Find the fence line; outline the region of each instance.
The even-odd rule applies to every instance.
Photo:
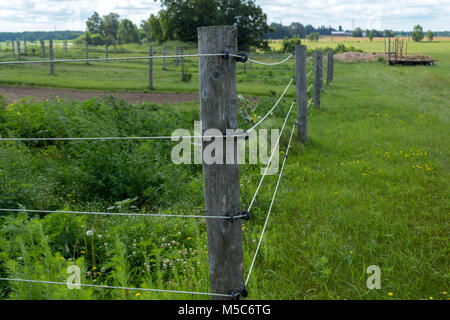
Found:
[[[0,281],[9,281],[31,283],[49,284],[62,285],[70,285],[74,287],[86,287],[108,289],[115,289],[128,290],[150,292],[157,292],[174,293],[185,294],[204,295],[224,297],[232,298],[236,295],[226,294],[215,293],[199,292],[183,291],[171,290],[160,289],[140,288],[131,287],[109,286],[104,285],[82,284],[76,284],[60,282],[23,279],[10,278],[0,278]]]
[[[69,214],[92,215],[115,216],[126,216],[149,217],[157,217],[180,218],[194,218],[217,219],[230,219],[230,216],[217,216],[195,215],[188,215],[166,214],[158,214],[136,213],[124,213],[102,212],[89,212],[77,211],[47,210],[23,209],[16,209],[0,208],[0,212],[13,212],[36,213],[64,213]],[[248,216],[244,214],[233,216],[233,219],[244,218]]]
[[[160,217],[181,218],[231,219],[238,218],[248,219],[250,210],[252,209],[268,169],[273,159],[275,152],[279,146],[281,138],[295,102],[293,101],[287,113],[282,126],[280,134],[273,149],[268,163],[253,196],[249,206],[247,212],[241,212],[235,216],[188,215],[166,214],[126,213],[62,211],[19,209],[10,209],[0,208],[0,212],[58,213],[81,214],[91,215],[122,216]],[[219,135],[214,136],[166,136],[144,137],[97,137],[75,138],[0,138],[0,141],[62,141],[85,140],[109,140],[168,139],[193,138],[223,138],[228,136]],[[295,126],[300,124],[296,121],[292,127],[286,151],[264,224],[256,250],[254,254],[250,268],[246,278],[243,290],[245,290],[253,270],[267,226],[280,183],[291,146]],[[157,56],[152,56],[150,51],[149,57],[110,58],[102,59],[64,59],[56,60],[52,59],[43,61],[24,61],[0,62],[0,64],[31,63],[42,63],[90,61],[106,61],[125,60],[165,58],[204,57],[225,56],[225,53],[196,54],[189,55]],[[70,284],[74,286],[142,291],[205,295],[216,297],[237,298],[243,291],[236,293],[233,291],[229,294],[206,292],[198,292],[156,289],[124,287],[99,285],[83,284]],[[320,105],[320,92],[324,89],[323,85],[322,66],[318,67],[317,61],[322,60],[321,52],[316,51],[316,63],[315,78],[316,82],[308,87],[307,92],[314,86],[316,95],[318,91]],[[253,126],[242,134],[232,135],[232,137],[246,136],[266,119],[273,112],[285,95],[295,78],[292,78],[281,95],[271,109]],[[67,285],[67,283],[60,282],[33,280],[10,278],[0,278],[0,281],[10,281],[45,284]],[[247,60],[262,65],[271,66],[276,65],[286,62],[296,54],[292,54],[281,61],[273,63],[267,63],[250,59]],[[327,84],[329,83],[328,79],[332,80],[333,67],[332,62],[327,64]],[[229,56],[242,59],[244,55],[229,54]],[[316,99],[310,99],[307,105],[307,110],[313,101],[316,103]],[[313,71],[311,71],[305,75],[307,76],[311,75]],[[305,61],[310,61],[312,57],[305,59]],[[332,53],[327,56],[332,58]],[[320,79],[320,84],[316,81]]]

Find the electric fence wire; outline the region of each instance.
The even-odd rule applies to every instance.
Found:
[[[256,251],[253,257],[251,265],[245,282],[245,286],[247,286],[258,254],[262,240],[263,240],[264,235],[269,219],[270,215],[273,205],[277,192],[280,182],[284,168],[286,159],[287,159],[295,127],[296,123],[295,122],[291,130],[291,133],[289,141],[283,161],[281,169],[278,178],[277,182],[272,198],[270,205],[265,222],[263,228],[262,232],[260,236]]]
[[[168,140],[177,141],[180,139],[202,139],[223,138],[227,138],[227,136],[219,135],[213,135],[209,136],[208,135],[204,136],[143,136],[137,137],[133,136],[123,137],[46,137],[38,138],[40,137],[26,138],[0,138],[0,142],[3,141],[95,141],[118,140]],[[274,105],[256,124],[249,129],[243,132],[245,133],[234,134],[228,137],[244,137],[253,130],[272,113],[286,93],[292,83],[294,79],[292,77],[290,81],[284,90],[282,94]]]
[[[106,289],[113,289],[128,290],[148,292],[158,292],[173,293],[186,294],[203,295],[234,298],[234,295],[228,294],[211,293],[201,292],[182,291],[172,290],[159,289],[141,288],[130,287],[110,286],[103,285],[83,284],[78,284],[59,282],[50,281],[32,280],[28,279],[6,278],[0,278],[0,281],[10,281],[17,282],[34,283],[45,284],[64,285],[74,287],[72,288],[81,287],[99,288]]]
[[[295,101],[293,101],[289,110],[286,116],[277,141],[273,149],[267,165],[266,166],[265,170],[262,176],[255,192],[249,206],[247,210],[249,213],[254,203],[261,186],[269,167],[271,163],[276,150],[278,146],[283,132],[289,116],[294,105]]]

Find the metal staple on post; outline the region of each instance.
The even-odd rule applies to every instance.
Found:
[[[306,46],[301,46],[299,45],[295,47],[296,61],[296,82],[297,104],[297,110],[298,136],[297,134],[298,139],[301,143],[305,143],[307,140],[308,111],[307,108],[307,90],[306,67]]]
[[[153,58],[152,60],[153,53],[153,49],[152,45],[150,45],[148,50],[149,52],[149,90],[153,90],[154,89],[153,84]]]
[[[320,94],[322,87],[322,67],[323,65],[322,52],[318,50],[318,51],[315,52],[314,67],[314,103],[316,108],[320,108]]]
[[[213,128],[220,131],[224,136],[228,128],[236,130],[237,124],[236,59],[229,57],[199,57],[199,76],[200,110],[203,132]],[[210,291],[225,294],[233,293],[236,298],[245,297],[244,276],[244,262],[242,240],[241,220],[230,221],[224,220],[207,220],[207,236],[208,242]],[[240,212],[240,193],[239,166],[237,162],[237,139],[231,137],[224,139],[228,142],[220,144],[223,149],[215,151],[216,158],[220,163],[215,162],[211,163],[203,159],[204,203],[207,215],[234,215]],[[237,26],[211,26],[197,28],[199,54],[223,52],[228,49],[237,52]],[[204,140],[202,144],[203,151],[211,147],[210,143],[218,143]],[[212,296],[211,299],[223,299],[223,297]],[[232,139],[230,149],[228,139]]]

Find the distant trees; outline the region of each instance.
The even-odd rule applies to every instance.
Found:
[[[307,38],[311,34],[316,32],[320,35],[331,35],[331,32],[337,30],[329,26],[330,27],[322,26],[316,28],[311,25],[304,25],[298,22],[294,22],[287,26],[277,23],[271,23],[269,32],[265,34],[264,39],[278,39],[291,38],[297,35],[301,38]]]
[[[430,30],[429,30],[426,35],[426,37],[427,37],[429,41],[433,41],[434,36],[434,32]]]
[[[307,37],[308,40],[314,41],[318,41],[320,36],[319,32],[312,32],[314,33],[310,33]]]
[[[122,21],[121,19],[117,32],[117,38],[120,43],[138,43],[139,41],[139,32],[138,28],[131,20],[127,19],[123,19]]]
[[[424,38],[424,34],[423,29],[420,25],[416,25],[413,30],[413,31],[411,35],[412,39],[417,42],[420,41]]]

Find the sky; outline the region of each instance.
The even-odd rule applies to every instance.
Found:
[[[414,25],[419,24],[426,30],[441,31],[450,30],[450,0],[378,0],[255,0],[257,4],[261,6],[268,17],[268,23],[275,22],[287,25],[293,22],[300,22],[305,25],[310,24],[316,27],[323,25],[330,25],[337,29],[340,24],[345,30],[350,30],[354,27],[360,27],[364,29],[390,29],[398,31],[409,31],[413,29]],[[41,31],[66,30],[85,30],[85,20],[96,10],[101,16],[113,12],[118,13],[121,17],[130,19],[136,24],[160,10],[160,2],[152,0],[0,0],[0,32]]]

